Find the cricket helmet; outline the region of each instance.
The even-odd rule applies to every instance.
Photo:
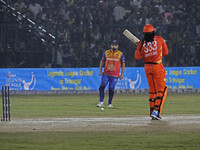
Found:
[[[155,30],[153,26],[150,24],[148,24],[144,26],[143,31],[145,33],[153,32]]]

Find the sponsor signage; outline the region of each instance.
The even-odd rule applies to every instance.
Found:
[[[23,69],[11,69],[0,69],[0,85],[10,85],[11,90],[54,90],[67,90],[71,91],[76,90],[98,90],[101,80],[101,76],[99,76],[99,68],[51,68],[37,69],[33,68]],[[200,89],[200,67],[166,67],[166,79],[167,83],[166,83],[168,87],[173,89],[178,88],[196,88]],[[123,80],[118,80],[116,87],[116,89],[148,89],[148,85],[145,73],[143,67],[126,67]]]

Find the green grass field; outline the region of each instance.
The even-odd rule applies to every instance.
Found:
[[[187,130],[182,132],[173,130],[169,131],[162,130],[164,131],[150,132],[132,132],[128,131],[120,132],[122,131],[102,132],[95,131],[71,132],[17,132],[0,132],[0,149],[5,150],[45,150],[49,149],[56,150],[74,149],[81,150],[100,149],[108,150],[113,149],[128,150],[137,149],[135,150],[144,149],[162,149],[195,150],[200,149],[200,130]],[[12,119],[45,118],[56,118],[79,117],[112,117],[135,116],[148,116],[149,111],[148,104],[148,94],[116,94],[114,98],[114,108],[112,109],[105,108],[103,112],[98,108],[96,106],[98,99],[98,95],[87,95],[83,94],[81,95],[35,95],[11,96],[11,101]],[[163,116],[168,115],[184,115],[191,114],[200,115],[200,93],[184,94],[177,94],[169,93],[163,111]],[[105,97],[106,102],[107,104],[107,97]],[[2,108],[2,104],[0,104],[0,108]],[[2,115],[2,110],[1,111],[1,117]]]

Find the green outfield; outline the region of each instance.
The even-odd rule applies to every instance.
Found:
[[[137,131],[137,127],[133,130],[115,131],[114,129],[101,132],[93,130],[89,131],[76,131],[78,132],[70,131],[42,131],[20,132],[17,131],[13,132],[3,131],[2,127],[0,127],[1,130],[0,135],[0,149],[5,150],[45,150],[50,149],[54,150],[75,149],[79,150],[102,149],[108,150],[113,149],[129,150],[134,149],[166,149],[195,150],[200,149],[200,128],[192,128],[188,125],[181,130],[174,130],[169,127],[166,131],[164,127],[159,130],[147,130],[148,128],[143,131],[141,130]],[[116,94],[114,98],[114,109],[109,109],[107,108],[103,111],[96,107],[98,100],[98,95],[93,95],[79,94],[77,95],[33,95],[11,96],[11,110],[12,112],[10,124],[12,120],[46,118],[71,118],[69,117],[86,118],[118,117],[141,116],[148,116],[149,111],[148,104],[148,94]],[[162,114],[163,116],[180,115],[200,115],[200,93],[182,94],[169,93]],[[2,117],[2,104],[0,104],[0,113]],[[4,125],[7,123],[1,122],[0,126]],[[106,103],[108,97],[106,95]],[[189,130],[185,130],[188,126]],[[200,124],[196,125],[200,127]]]

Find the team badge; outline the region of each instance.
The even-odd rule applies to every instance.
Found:
[[[115,68],[113,64],[110,64],[108,67],[110,71],[113,71]]]

